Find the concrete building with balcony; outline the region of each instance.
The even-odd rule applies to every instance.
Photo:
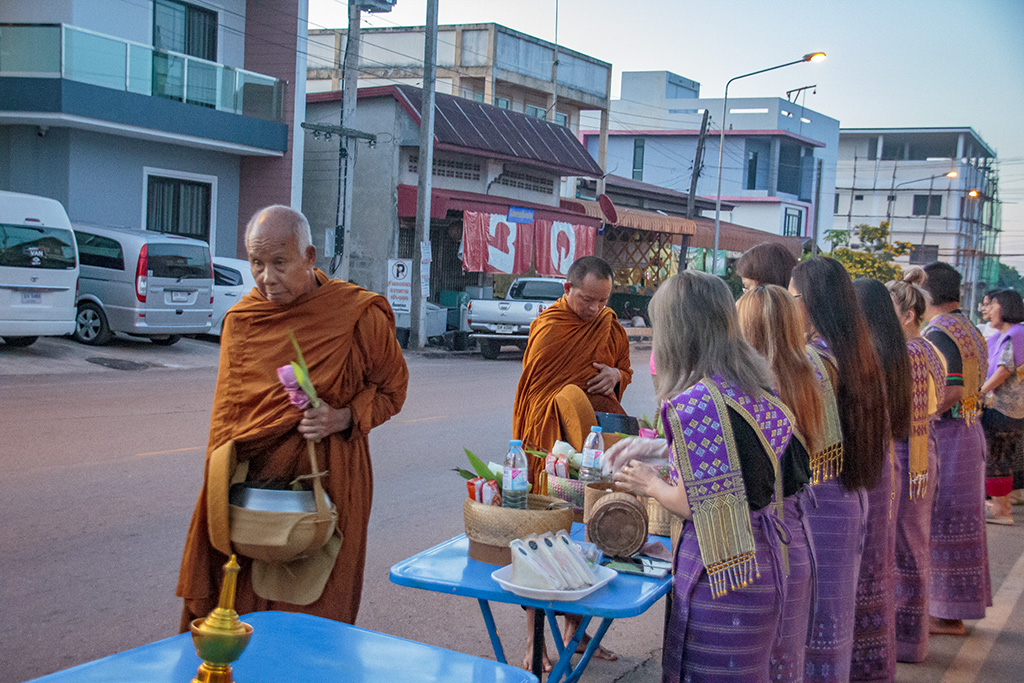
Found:
[[[600,130],[608,132],[612,64],[494,23],[481,24],[441,25],[438,30],[436,92],[461,97],[565,125],[578,134],[582,112],[592,113]],[[359,88],[400,84],[422,87],[425,29],[418,27],[363,28],[360,33]],[[342,66],[347,32],[343,29],[310,30],[307,88],[310,93],[340,90],[343,77]],[[598,142],[595,157],[603,167],[604,135]]]
[[[797,103],[778,98],[730,98],[723,152],[721,196],[724,205],[721,220],[779,235],[801,237],[808,241],[817,229],[819,235],[832,228],[832,213],[828,204],[834,192],[840,122]],[[723,98],[699,98],[700,84],[668,71],[623,72],[619,99],[611,101],[612,129],[608,135],[606,172],[682,192],[689,192],[703,112],[711,112],[696,195],[713,200],[717,196],[718,160]],[[584,116],[582,136],[592,155],[598,155],[599,128],[596,118]]]
[[[63,202],[73,222],[155,230],[208,240],[215,255],[244,255],[241,235],[246,222],[256,209],[271,203],[301,206],[303,136],[293,134],[305,111],[305,76],[306,0],[67,0],[58,2],[6,0],[0,5],[0,189],[45,195]]]
[[[923,264],[939,260],[950,263],[964,274],[968,296],[972,291],[971,283],[980,288],[998,279],[997,238],[1001,228],[995,151],[970,127],[906,128],[841,129],[840,134],[838,170],[834,199],[834,228],[850,230],[861,224],[877,225],[881,222],[889,222],[893,239],[914,244],[911,254],[900,259],[902,263]]]

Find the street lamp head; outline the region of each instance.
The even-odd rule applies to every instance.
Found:
[[[968,196],[974,198],[979,196],[979,192],[977,190],[973,189],[968,192]]]
[[[952,170],[945,174],[945,177],[952,178],[954,178],[958,176],[958,175],[957,171],[953,170]]]
[[[802,60],[806,62],[815,62],[820,61],[826,57],[826,53],[818,51],[810,53],[804,55]]]

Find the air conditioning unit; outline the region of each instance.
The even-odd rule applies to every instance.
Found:
[[[381,13],[390,12],[396,4],[397,0],[355,0],[357,6],[363,11],[375,13]]]

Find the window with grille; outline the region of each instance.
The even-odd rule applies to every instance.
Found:
[[[509,98],[501,97],[494,97],[494,105],[501,109],[509,110],[511,107],[511,103]]]
[[[525,112],[527,115],[542,119],[546,118],[546,112],[544,108],[539,107],[531,105],[525,105]]]
[[[504,171],[495,182],[501,185],[534,191],[547,194],[551,194],[554,190],[554,182],[552,179],[539,176],[518,171]]]
[[[479,162],[467,161],[435,156],[433,157],[432,177],[446,177],[476,181],[480,179],[481,167]],[[408,169],[412,173],[418,173],[418,155],[410,155]]]
[[[784,218],[784,227],[783,234],[787,236],[798,236],[802,235],[802,224],[803,212],[798,209],[790,208],[786,208]]]
[[[645,142],[644,138],[636,138],[634,141],[632,179],[642,181],[643,179],[644,153],[645,151]]]
[[[941,212],[941,195],[914,195],[913,200],[913,209],[912,214],[915,216],[938,216]]]
[[[212,198],[212,184],[198,181],[149,175],[147,186],[147,220],[146,229],[190,237],[210,242],[210,233]]]

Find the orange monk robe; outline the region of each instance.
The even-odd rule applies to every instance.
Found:
[[[211,451],[234,438],[239,462],[249,460],[249,481],[286,480],[311,472],[304,438],[296,431],[303,412],[290,404],[275,369],[297,359],[288,332],[295,333],[319,398],[336,409],[350,407],[353,416],[350,429],[323,439],[317,446],[320,468],[329,470],[323,485],[339,512],[338,526],[344,537],[338,559],[319,600],[302,607],[263,599],[253,592],[249,559],[241,556],[235,607],[239,613],[266,610],[303,612],[354,624],[360,603],[366,547],[366,535],[372,500],[372,470],[367,438],[370,430],[399,412],[405,400],[408,372],[395,332],[394,316],[385,298],[317,271],[318,288],[281,309],[254,290],[226,315],[221,341],[220,365],[212,413],[203,490],[199,495],[184,550],[176,595],[185,599],[181,627],[186,631],[189,619],[206,615],[217,603],[226,557],[210,545],[205,487]]]
[[[606,307],[594,320],[584,321],[572,311],[563,296],[539,315],[532,324],[523,361],[523,369],[516,392],[513,415],[513,438],[522,439],[525,447],[548,451],[559,437],[559,423],[554,404],[555,395],[567,384],[574,384],[586,391],[588,381],[599,373],[591,364],[597,362],[620,369],[621,377],[613,396],[587,394],[596,412],[624,413],[620,403],[623,392],[631,379],[628,337],[611,309]],[[530,481],[535,484],[537,475],[543,469],[543,460],[530,456]]]

